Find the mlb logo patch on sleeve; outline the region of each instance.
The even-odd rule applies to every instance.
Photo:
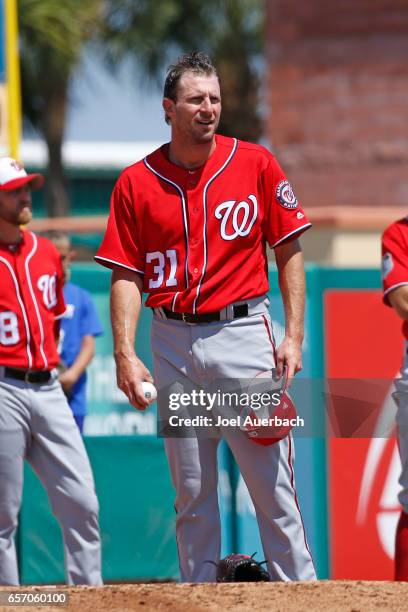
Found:
[[[290,209],[295,209],[298,205],[298,201],[294,193],[290,184],[287,180],[282,180],[278,185],[276,189],[276,198],[281,205],[285,208]]]
[[[391,253],[386,252],[383,256],[382,261],[382,278],[385,279],[389,274],[392,270],[394,266],[393,259]]]

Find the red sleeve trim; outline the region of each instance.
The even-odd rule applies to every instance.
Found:
[[[386,305],[391,306],[391,305],[389,302],[387,295],[394,290],[401,286],[408,285],[408,281],[404,282],[403,282],[395,284],[383,291],[383,300]]]
[[[302,233],[304,231],[312,225],[311,223],[308,223],[294,230],[283,237],[281,238],[270,247],[274,248],[284,241],[288,239],[289,237],[294,236],[298,233]]]
[[[95,256],[94,258],[97,262],[106,267],[111,268],[112,268],[112,264],[114,266],[122,267],[137,273],[142,274],[144,275],[144,271],[126,265],[117,261],[106,258],[99,256]]]

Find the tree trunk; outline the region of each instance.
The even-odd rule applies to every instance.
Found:
[[[69,216],[70,210],[70,205],[67,188],[67,182],[62,161],[62,149],[66,116],[68,89],[68,85],[65,81],[58,91],[50,92],[45,111],[41,119],[41,124],[42,132],[48,148],[48,160],[47,179],[45,187],[45,201],[47,213],[50,217],[61,216]]]
[[[252,142],[258,142],[262,135],[263,128],[259,108],[259,84],[257,75],[254,69],[250,67],[249,62],[242,55],[240,63],[231,58],[215,57],[215,63],[220,77],[222,96],[222,111],[219,132],[225,135]]]

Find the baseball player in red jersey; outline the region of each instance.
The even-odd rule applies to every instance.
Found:
[[[280,374],[286,365],[290,377],[300,370],[305,286],[302,254],[296,238],[310,225],[276,159],[264,147],[215,134],[222,109],[218,76],[208,56],[196,52],[182,57],[168,72],[165,84],[163,106],[171,131],[171,141],[124,171],[114,188],[107,231],[96,258],[98,262],[112,268],[111,311],[118,384],[134,407],[144,409],[148,403],[142,394],[141,381],[153,381],[150,373],[134,353],[134,340],[143,291],[148,294],[146,305],[153,309],[152,344],[155,377],[159,386],[158,408],[161,414],[167,413],[169,394],[160,394],[160,388],[171,392],[196,386],[207,390],[217,380],[251,379],[276,365]],[[254,503],[269,572],[273,580],[307,580],[316,578],[303,527],[294,487],[293,442],[290,436],[271,446],[256,445],[237,427],[223,427],[207,436],[166,437],[165,446],[176,494],[176,528],[181,580],[191,582],[207,582],[216,580],[215,562],[220,558],[220,521],[217,493],[217,448],[222,435],[233,452]],[[286,316],[286,336],[275,354],[267,298],[268,284],[267,242],[275,251]]]
[[[47,491],[54,514],[61,524],[63,534],[67,580],[68,584],[101,584],[100,539],[98,521],[98,506],[91,469],[81,437],[60,385],[56,368],[59,360],[56,345],[57,319],[65,313],[65,305],[62,292],[62,268],[59,254],[52,242],[29,231],[21,231],[20,226],[29,222],[32,218],[30,189],[40,189],[44,178],[38,174],[27,174],[23,167],[12,158],[0,158],[0,407],[0,585],[19,585],[19,579],[14,539],[22,495],[24,458],[29,462],[40,478]]]
[[[395,580],[408,581],[408,218],[404,218],[390,225],[385,231],[382,238],[382,274],[385,304],[393,307],[399,316],[403,319],[402,332],[405,340],[404,347],[404,357],[400,373],[401,377],[395,380],[396,391],[394,395],[397,405],[397,414],[398,438],[402,469],[399,482],[402,488],[399,494],[399,498],[402,508],[400,519],[397,528],[395,558]]]

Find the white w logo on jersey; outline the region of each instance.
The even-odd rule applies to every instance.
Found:
[[[47,274],[41,276],[38,280],[37,285],[39,289],[43,295],[43,299],[45,306],[49,309],[53,308],[57,304],[56,291],[56,275],[51,276]]]
[[[221,237],[225,240],[232,240],[238,237],[244,237],[249,234],[256,220],[258,211],[258,204],[255,195],[249,195],[248,200],[240,201],[232,200],[224,202],[217,206],[215,213],[215,217],[222,220],[220,229]],[[232,226],[233,231],[228,233]]]

